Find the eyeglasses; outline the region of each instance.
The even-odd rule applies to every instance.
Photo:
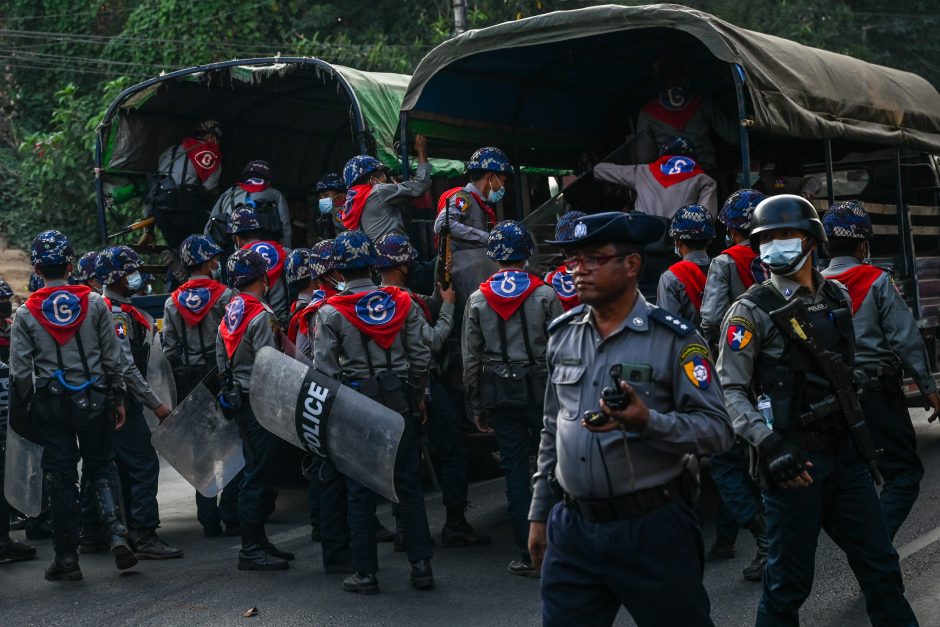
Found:
[[[619,254],[595,256],[590,256],[574,257],[568,258],[563,261],[563,265],[570,271],[575,271],[580,265],[586,270],[594,270],[603,265],[605,265],[613,259],[625,257],[632,253],[619,253]]]

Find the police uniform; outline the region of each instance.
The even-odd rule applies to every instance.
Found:
[[[422,340],[422,312],[408,295],[393,288],[379,288],[368,278],[347,281],[346,290],[333,297],[315,313],[316,334],[313,339],[314,368],[326,375],[340,380],[405,416],[405,427],[396,460],[395,485],[399,498],[398,515],[412,569],[412,584],[420,588],[432,587],[430,561],[433,551],[419,476],[419,450],[416,437],[416,402],[424,393],[431,353]],[[347,476],[353,567],[357,573],[344,582],[344,589],[355,592],[377,593],[376,495],[363,485]],[[333,261],[338,271],[370,267],[374,262],[375,253],[371,242],[362,231],[352,230],[340,234],[334,242]]]
[[[700,310],[709,262],[709,258],[704,250],[692,250],[679,262],[671,266],[660,276],[657,292],[657,306],[679,315],[697,325],[700,321]],[[697,205],[686,205],[677,210],[670,223],[669,236],[673,241],[699,242],[703,249],[715,236],[715,231],[707,208]],[[680,247],[676,246],[674,250],[678,253]]]
[[[213,207],[205,231],[206,235],[217,237],[220,244],[225,243],[224,232],[224,225],[228,223],[232,213],[238,205],[252,206],[258,214],[264,228],[264,238],[277,240],[286,248],[292,247],[292,228],[289,207],[282,193],[270,185],[272,177],[271,167],[266,161],[257,160],[248,163],[242,171],[243,180],[222,193]]]
[[[289,252],[279,242],[257,239],[253,239],[242,246],[242,249],[250,249],[258,253],[266,260],[268,267],[269,290],[265,298],[268,305],[275,313],[282,328],[286,328],[289,321],[289,294],[284,271]],[[261,224],[255,211],[248,206],[241,205],[236,207],[231,215],[227,229],[229,235],[239,235],[245,238],[258,235],[261,231]]]
[[[384,165],[375,158],[364,155],[359,155],[348,162],[344,169],[344,179],[348,188],[345,207],[339,214],[344,228],[363,230],[374,243],[385,233],[394,233],[407,234],[402,212],[403,205],[413,198],[418,198],[424,195],[430,187],[431,165],[427,163],[418,163],[415,178],[399,183],[384,183],[373,185],[364,184],[354,185],[355,181],[364,175],[384,169]]]
[[[635,303],[618,328],[602,340],[595,325],[591,307],[582,305],[568,312],[551,324],[546,355],[549,381],[544,402],[544,422],[529,520],[548,523],[548,542],[542,569],[542,612],[545,625],[579,624],[588,612],[595,624],[610,624],[623,604],[639,624],[711,625],[709,599],[702,583],[702,539],[696,516],[688,502],[679,496],[685,455],[718,453],[732,444],[732,432],[708,351],[692,324],[648,303],[638,291]],[[581,426],[583,412],[598,409],[601,389],[610,384],[610,367],[622,363],[637,367],[634,378],[627,367],[624,377],[651,410],[648,424],[640,434],[617,430],[595,434]],[[574,239],[555,243],[575,247],[581,242],[633,242],[641,244],[660,239],[662,228],[644,216],[605,213],[578,219]],[[555,478],[565,498],[556,505],[551,479]]]
[[[692,299],[687,285],[680,280],[673,268],[669,268],[661,275],[657,289],[657,306],[674,313],[698,326],[701,321],[700,309],[701,305],[701,295],[698,296],[698,308]],[[701,274],[703,289],[710,262],[707,252],[703,250],[694,250],[683,256],[682,261],[688,262],[697,268]]]
[[[776,327],[768,312],[796,299],[806,304],[813,331],[823,348],[838,353],[851,365],[854,341],[849,296],[843,285],[827,280],[813,269],[814,291],[780,274],[772,274],[769,281],[751,288],[731,306],[724,320],[717,371],[736,434],[758,449],[760,469],[767,473],[763,495],[768,531],[769,553],[757,619],[757,625],[798,624],[798,610],[811,591],[817,538],[822,527],[846,553],[866,600],[869,616],[874,624],[917,624],[904,595],[898,557],[888,538],[874,486],[857,449],[836,414],[823,414],[819,404],[834,394],[833,384],[822,374],[814,358]],[[776,196],[761,202],[754,211],[751,233],[778,228],[796,228],[824,244],[827,240],[811,203],[795,196]],[[811,462],[812,485],[801,488],[784,488],[778,483],[785,472],[789,478],[805,467],[804,459]],[[772,428],[754,405],[755,381],[771,400]]]

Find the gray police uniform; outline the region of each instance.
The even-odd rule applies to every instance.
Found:
[[[200,180],[194,166],[190,163],[186,152],[181,145],[168,147],[161,155],[158,161],[158,172],[169,175],[178,185],[202,185],[207,192],[214,192],[218,187],[221,175],[221,167],[217,168],[204,182]]]
[[[411,198],[417,198],[425,194],[430,187],[431,166],[427,163],[417,165],[415,178],[401,183],[392,183],[378,184],[373,187],[364,205],[358,228],[366,233],[370,238],[374,242],[387,233],[407,234],[402,213],[402,205]]]
[[[689,139],[695,144],[697,156],[703,167],[709,169],[717,167],[714,148],[711,138],[712,130],[724,141],[735,146],[740,142],[738,125],[735,120],[721,114],[710,101],[706,98],[682,129],[677,129],[664,121],[656,118],[643,110],[639,113],[637,123],[637,134],[650,134],[656,147],[661,146],[674,136],[681,136]]]
[[[486,249],[489,238],[489,228],[486,212],[480,206],[471,192],[483,197],[479,190],[470,182],[461,191],[449,198],[447,210],[440,211],[435,219],[434,228],[435,233],[440,235],[444,222],[449,218],[450,238],[450,248],[452,256],[452,266],[451,273],[457,298],[458,312],[462,309],[470,295],[478,289],[479,285],[497,271],[498,265],[486,256]]]
[[[667,269],[660,277],[657,289],[657,306],[691,321],[698,326],[701,322],[701,312],[692,302],[684,285],[671,270]],[[705,251],[692,251],[684,256],[682,260],[691,262],[702,268],[703,273],[707,274],[710,261],[708,255]]]
[[[235,293],[232,289],[226,288],[203,318],[193,327],[188,327],[179,312],[173,298],[167,298],[164,307],[162,345],[165,356],[175,371],[182,368],[201,372],[200,379],[215,365],[215,338],[226,307]],[[178,385],[187,383],[190,391],[198,381],[193,381],[191,376],[187,382],[177,381]],[[210,279],[204,275],[193,275],[190,279]]]
[[[912,313],[902,298],[889,273],[883,272],[870,286],[856,307],[853,319],[856,341],[855,367],[865,373],[861,405],[877,448],[882,450],[878,462],[885,481],[880,498],[889,536],[893,538],[911,510],[919,492],[919,484],[925,470],[916,452],[916,437],[902,388],[903,371],[910,372],[923,395],[938,391],[925,345]],[[861,265],[854,257],[835,257],[822,273],[828,277],[837,276]]]
[[[711,260],[708,270],[700,314],[701,318],[700,326],[702,334],[708,342],[713,344],[717,342],[722,321],[730,305],[747,289],[744,285],[738,272],[736,262],[728,254],[722,253]],[[749,241],[745,240],[739,245],[749,247]]]
[[[812,588],[814,556],[819,529],[825,529],[847,554],[866,599],[871,621],[877,624],[889,616],[899,624],[917,624],[904,596],[898,557],[889,540],[875,488],[844,427],[823,416],[807,424],[803,417],[812,405],[832,394],[832,387],[809,358],[791,346],[752,294],[762,286],[756,284],[730,307],[724,318],[717,369],[736,434],[756,447],[773,432],[754,404],[755,382],[760,382],[771,401],[774,431],[814,465],[808,470],[814,481],[809,487],[788,489],[765,482],[763,498],[768,528],[769,552],[756,624],[796,624],[799,610]],[[806,304],[821,345],[850,359],[854,335],[849,321],[851,301],[845,287],[834,281],[826,288],[824,277],[813,269],[814,292],[787,278],[776,274],[763,284],[773,288],[784,302],[798,298]]]
[[[629,165],[619,165],[611,163],[598,163],[593,170],[595,179],[628,187],[636,191],[635,210],[651,215],[663,218],[672,218],[678,208],[690,204],[698,204],[706,208],[712,216],[716,217],[717,207],[716,191],[717,185],[714,179],[704,173],[693,176],[683,181],[665,187],[652,175],[649,164]]]
[[[542,570],[543,619],[548,626],[582,623],[585,608],[592,608],[597,624],[611,624],[621,603],[640,624],[710,624],[708,598],[701,581],[703,569],[702,542],[698,523],[691,507],[679,496],[685,455],[716,454],[732,445],[733,435],[707,349],[692,324],[650,304],[638,291],[636,303],[617,330],[602,340],[594,322],[591,307],[577,306],[552,324],[547,350],[549,382],[545,397],[543,428],[529,519],[548,523],[548,548]],[[648,383],[632,377],[628,366],[623,376],[649,408],[649,421],[643,432],[590,433],[580,422],[585,410],[598,410],[601,389],[611,384],[609,369],[616,363],[630,363],[638,373],[649,370]],[[554,505],[552,476],[565,495],[565,502]]]
[[[427,312],[418,304],[422,314],[421,318],[422,324],[421,335],[422,341],[428,348],[432,355],[439,353],[450,335],[453,327],[455,304],[441,301],[436,294],[430,298],[415,294],[409,288],[399,288],[411,295],[416,304],[422,303],[429,308]],[[431,315],[432,319],[428,319],[427,315]],[[436,308],[436,316],[433,315]]]
[[[267,304],[277,317],[282,328],[285,328],[289,322],[290,313],[289,306],[289,292],[283,268],[279,278],[276,282],[269,285],[269,290],[265,298]],[[254,240],[241,247],[245,248],[264,240]],[[292,252],[288,249],[284,250],[285,259]],[[266,253],[262,253],[266,260],[270,263]]]
[[[205,235],[212,236],[210,227],[213,220],[220,221],[227,223],[235,207],[239,204],[244,204],[249,199],[258,203],[264,202],[276,205],[276,210],[281,226],[281,236],[278,241],[285,247],[290,248],[292,244],[292,227],[289,208],[285,198],[280,191],[272,187],[256,192],[247,192],[238,185],[234,185],[224,192],[215,203],[210,214],[210,222],[206,224]]]

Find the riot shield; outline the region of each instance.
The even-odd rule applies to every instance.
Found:
[[[15,431],[9,421],[10,386],[9,369],[6,365],[0,365],[0,434],[5,434],[5,442],[0,441],[0,450],[5,452],[3,480],[4,495],[12,507],[30,516],[38,516],[42,509],[43,472],[41,466],[43,447],[24,438]]]
[[[340,472],[394,502],[398,502],[394,484],[395,461],[404,428],[404,420],[401,415],[284,354],[270,347],[263,347],[256,355],[250,385],[251,406],[259,423],[277,436],[302,449],[331,461]]]
[[[154,333],[149,353],[147,371],[147,381],[158,398],[172,410],[176,405],[176,387],[171,366],[165,356],[163,351],[159,333]],[[144,415],[152,434],[159,427],[159,420],[150,408],[144,407]]]
[[[218,406],[212,383],[217,376],[214,368],[152,433],[151,441],[155,448],[173,468],[201,494],[207,497],[215,497],[245,465],[242,449],[242,443],[236,423],[225,419]]]

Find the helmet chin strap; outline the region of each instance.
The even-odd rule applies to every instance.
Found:
[[[814,248],[809,247],[802,255],[784,266],[770,266],[770,269],[773,274],[784,276],[791,276],[803,268]]]

